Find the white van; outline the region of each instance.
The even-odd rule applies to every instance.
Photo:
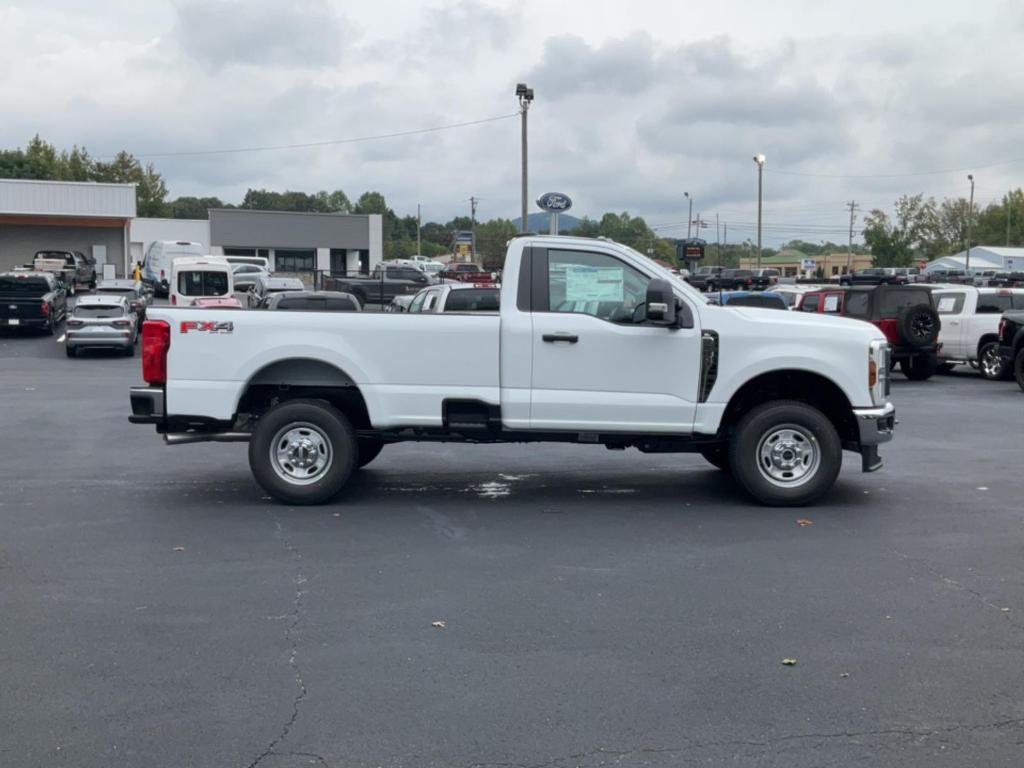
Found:
[[[229,263],[235,265],[244,264],[258,266],[268,272],[272,271],[270,267],[269,259],[267,257],[255,256],[243,256],[230,255],[222,257]]]
[[[144,257],[142,271],[143,283],[152,287],[157,295],[167,296],[169,292],[172,260],[178,257],[196,257],[204,255],[204,248],[201,243],[186,241],[155,241],[150,244]]]
[[[233,293],[233,285],[232,266],[221,256],[185,256],[174,258],[171,264],[169,295],[171,304],[177,306],[191,306],[194,300],[201,297],[231,297]]]

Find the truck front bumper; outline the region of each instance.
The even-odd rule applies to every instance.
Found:
[[[862,471],[871,472],[881,468],[882,462],[878,453],[878,445],[892,440],[896,423],[895,414],[895,406],[891,403],[887,403],[883,406],[874,408],[853,408],[854,417],[857,423],[862,461]]]

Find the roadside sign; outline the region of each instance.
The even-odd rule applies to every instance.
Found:
[[[814,259],[805,258],[801,262],[801,268],[806,271],[811,271],[816,270],[817,266],[816,260]]]
[[[699,238],[679,239],[676,244],[676,256],[679,261],[698,261],[704,258],[706,250],[706,241]]]
[[[543,210],[552,213],[563,213],[569,210],[572,206],[572,202],[568,195],[556,192],[548,192],[540,196],[535,203]]]

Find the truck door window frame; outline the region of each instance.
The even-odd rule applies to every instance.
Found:
[[[614,320],[591,312],[579,311],[562,311],[551,309],[550,304],[550,257],[552,250],[561,253],[577,253],[611,260],[620,264],[624,272],[628,271],[643,278],[648,283],[655,278],[615,255],[605,252],[578,248],[562,247],[557,249],[533,248],[531,290],[531,312],[551,314],[575,314],[586,315],[616,325],[632,325],[631,319]]]

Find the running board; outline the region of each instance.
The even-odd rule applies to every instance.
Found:
[[[251,437],[251,433],[239,432],[212,432],[208,433],[194,432],[187,433],[166,433],[163,435],[166,445],[177,445],[207,442],[248,442]]]

